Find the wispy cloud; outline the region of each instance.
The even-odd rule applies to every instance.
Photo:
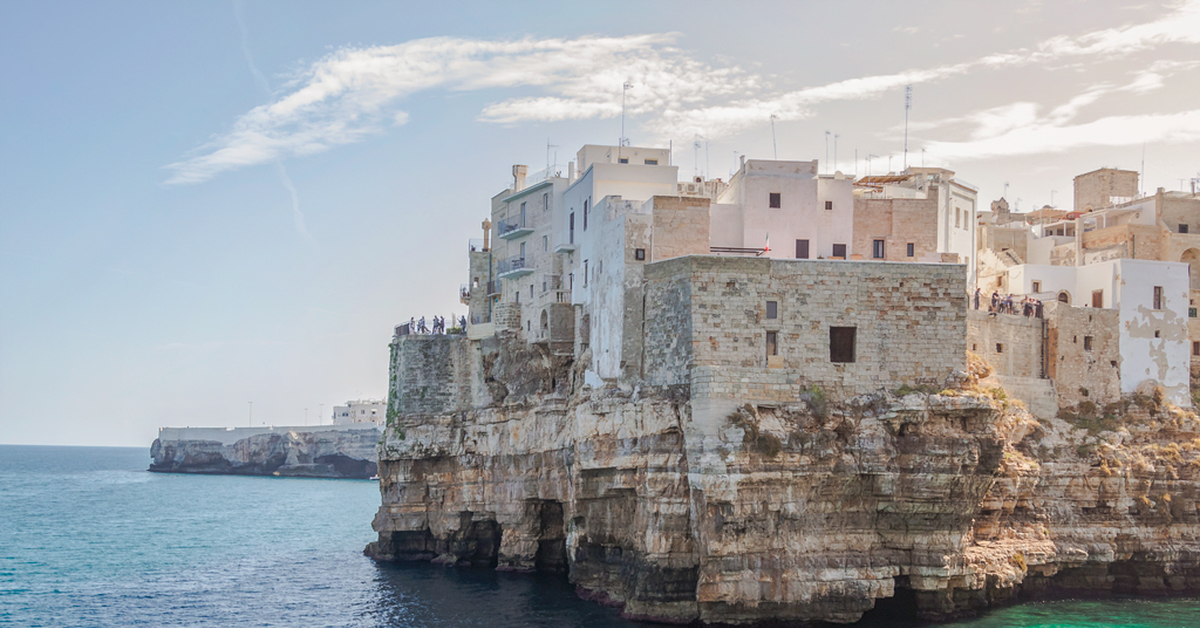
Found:
[[[821,103],[878,98],[905,85],[927,83],[985,70],[1096,57],[1113,58],[1162,45],[1200,43],[1200,0],[1190,0],[1152,21],[1096,31],[1073,37],[1053,37],[1034,46],[940,66],[843,80],[776,94],[765,77],[730,64],[718,65],[702,62],[674,46],[675,34],[488,41],[444,37],[415,40],[392,46],[341,49],[312,64],[283,85],[273,100],[246,113],[225,133],[217,136],[168,168],[170,184],[197,183],[239,167],[272,163],[291,156],[308,155],[358,141],[410,120],[401,107],[407,98],[426,90],[470,91],[520,88],[533,93],[502,99],[481,109],[478,121],[501,124],[613,117],[620,115],[623,83],[635,85],[626,95],[629,114],[641,117],[641,127],[663,138],[702,135],[713,140],[767,123],[772,114],[783,120],[807,119]],[[1098,86],[1039,119],[1027,104],[1016,103],[989,122],[981,117],[972,141],[1001,137],[1039,123],[1063,130],[1079,110],[1117,87]],[[1152,69],[1122,89],[1142,94],[1160,87],[1167,68]]]

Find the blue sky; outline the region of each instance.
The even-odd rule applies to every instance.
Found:
[[[865,174],[868,153],[875,172],[902,167],[904,84],[914,84],[909,162],[948,166],[979,187],[985,203],[1005,191],[1026,210],[1051,202],[1069,206],[1072,176],[1104,165],[1140,169],[1144,147],[1147,192],[1200,175],[1200,4],[1068,1],[1051,3],[926,3],[510,3],[5,3],[0,6],[0,433],[0,443],[148,445],[159,425],[245,425],[252,400],[255,423],[298,424],[350,398],[384,396],[391,326],[412,316],[462,312],[456,292],[466,273],[465,247],[516,163],[544,169],[548,139],[564,165],[582,143],[614,143],[620,132],[620,84],[630,80],[628,134],[635,145],[673,145],[682,177],[699,170],[725,177],[739,154],[771,157],[770,117],[775,114],[780,159],[825,159],[826,130],[838,134],[838,168]]]

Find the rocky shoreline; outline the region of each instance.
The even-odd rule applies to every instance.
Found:
[[[152,472],[353,479],[369,479],[378,473],[376,450],[381,431],[372,424],[367,426],[326,426],[322,428],[294,427],[231,430],[202,428],[163,428],[151,447],[152,462],[148,470]]]
[[[547,353],[505,361],[506,350],[485,350],[482,377],[498,397],[488,406],[437,414],[404,413],[394,416],[380,447],[382,505],[373,523],[380,536],[365,552],[382,562],[419,560],[521,571],[564,571],[585,597],[621,606],[626,617],[669,623],[855,622],[882,600],[911,600],[918,618],[947,621],[1021,599],[1065,596],[1186,595],[1200,593],[1200,422],[1194,413],[1173,407],[1154,389],[1104,408],[1086,404],[1040,421],[998,390],[978,387],[987,367],[977,360],[936,392],[881,392],[834,402],[814,388],[793,404],[742,406],[717,425],[696,424],[687,387],[591,388],[566,361]]]

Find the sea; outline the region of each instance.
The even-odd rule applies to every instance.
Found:
[[[0,626],[39,627],[193,626],[306,627],[416,627],[421,626],[544,627],[651,626],[622,620],[616,610],[579,599],[565,579],[428,565],[379,565],[361,555],[363,547],[374,538],[370,523],[380,501],[377,483],[370,481],[166,474],[148,473],[149,448],[0,446]],[[1122,600],[1036,603],[999,609],[975,620],[939,625],[944,628],[1200,628],[1200,599]],[[859,626],[913,628],[921,624],[876,614]]]

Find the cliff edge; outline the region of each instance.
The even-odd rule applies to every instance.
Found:
[[[376,451],[381,431],[373,424],[361,425],[252,428],[163,428],[151,448],[152,462],[148,470],[154,472],[365,479],[373,477],[378,471]]]
[[[925,619],[949,619],[1020,598],[1059,595],[1173,595],[1200,593],[1200,421],[1151,390],[1103,408],[1085,402],[1053,419],[1036,420],[1019,402],[977,385],[987,367],[976,360],[936,388],[884,390],[833,401],[822,388],[795,381],[792,402],[748,403],[715,413],[688,385],[597,388],[583,383],[588,351],[577,363],[543,346],[496,338],[481,341],[423,337],[393,345],[393,385],[407,394],[404,412],[391,411],[379,452],[382,504],[373,524],[380,536],[365,552],[379,561],[421,560],[510,570],[564,572],[584,596],[620,606],[627,617],[665,622],[746,624],[765,620],[854,622],[886,598],[906,598]],[[420,391],[422,382],[395,379],[418,373],[472,384],[436,399]],[[415,359],[446,367],[445,372],[394,367]]]

